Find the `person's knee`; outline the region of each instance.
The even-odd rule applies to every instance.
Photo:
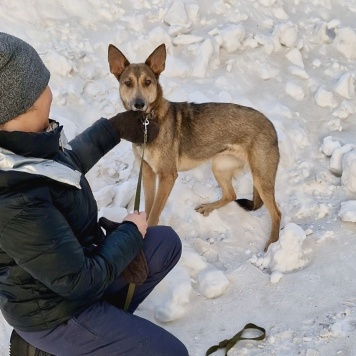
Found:
[[[165,229],[164,236],[165,234],[166,243],[169,244],[169,248],[171,252],[172,260],[173,258],[176,262],[174,263],[177,263],[181,256],[182,252],[182,243],[180,238],[173,228],[169,226],[163,226],[161,227]]]
[[[152,339],[152,342],[150,346],[150,354],[158,355],[183,356],[188,356],[188,351],[185,345],[176,337],[167,331],[159,327],[159,330]]]
[[[148,233],[154,235],[159,236],[161,240],[160,243],[165,245],[171,249],[175,251],[180,255],[182,250],[182,245],[180,237],[178,235],[172,227],[163,225],[158,225],[160,226],[156,226],[150,227],[148,229]]]
[[[171,227],[167,226],[155,226],[149,228],[147,232],[147,244],[145,248],[146,259],[147,259],[149,265],[149,269],[152,273],[165,271],[167,273],[176,265],[180,258],[182,253],[182,244],[180,239],[178,235]]]
[[[178,345],[178,342],[174,349],[176,353],[176,354],[173,355],[182,356],[189,356],[188,351],[184,344],[180,341],[178,339],[179,343]],[[172,356],[173,356],[171,352],[170,354]]]
[[[165,233],[168,239],[169,238],[172,245],[176,250],[181,252],[182,248],[182,244],[181,240],[179,236],[174,229],[169,226],[164,226],[165,230],[166,228],[166,233]]]
[[[171,350],[169,354],[171,355],[169,356],[189,356],[188,351],[184,344],[178,340],[177,340],[176,344],[169,350]]]

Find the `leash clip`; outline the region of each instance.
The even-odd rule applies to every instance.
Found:
[[[147,117],[146,117],[143,123],[144,127],[144,132],[147,133],[147,126],[149,125],[149,121]]]

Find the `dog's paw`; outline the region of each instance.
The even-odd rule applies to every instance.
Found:
[[[265,254],[267,252],[269,247],[271,243],[269,242],[265,245],[264,250]]]
[[[214,209],[211,205],[212,204],[203,204],[194,209],[200,213],[204,216],[208,216]]]

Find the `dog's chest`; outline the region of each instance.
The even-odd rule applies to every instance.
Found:
[[[159,150],[155,149],[150,148],[152,147],[147,146],[145,149],[144,154],[144,159],[155,172],[157,172],[159,168],[159,162],[161,162]],[[141,158],[143,154],[143,150],[142,146],[134,146],[134,150],[135,154],[137,160],[141,161]]]

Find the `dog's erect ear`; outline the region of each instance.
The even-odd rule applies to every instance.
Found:
[[[148,65],[156,76],[159,76],[161,72],[163,72],[165,68],[166,54],[166,49],[165,44],[161,44],[160,46],[156,48],[146,60],[145,64]]]
[[[110,44],[108,48],[108,60],[110,68],[110,72],[116,76],[118,78],[120,77],[124,70],[130,63],[119,49],[114,46],[114,45]]]

